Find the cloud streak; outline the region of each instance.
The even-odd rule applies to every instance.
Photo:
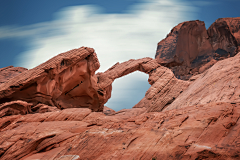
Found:
[[[38,65],[56,55],[74,48],[78,48],[82,46],[86,46],[94,48],[98,56],[101,66],[99,71],[103,72],[117,62],[122,62],[130,59],[134,59],[146,57],[150,57],[154,58],[158,42],[165,37],[172,27],[183,21],[192,19],[196,9],[189,5],[178,0],[150,0],[131,7],[130,9],[123,14],[105,14],[101,12],[101,8],[93,5],[75,6],[65,8],[56,14],[56,18],[52,21],[26,26],[10,26],[0,27],[0,39],[11,38],[29,38],[29,50],[21,54],[18,58],[17,65],[28,68],[32,68]],[[113,90],[112,99],[106,104],[112,106],[111,101],[118,100],[114,95],[121,95],[122,90],[134,90],[130,84],[127,84],[123,81],[122,83],[118,82],[118,87],[113,85]],[[129,81],[136,82],[140,82],[139,87],[137,92],[141,92],[145,93],[146,89],[140,86],[149,86],[147,83],[147,77],[140,74],[136,74],[129,79]],[[121,104],[114,105],[118,107],[111,107],[117,110],[121,107]],[[140,99],[135,97],[131,100],[138,102],[142,97]],[[115,88],[119,88],[121,85],[121,89],[115,90]],[[125,106],[126,109],[133,106]],[[144,79],[145,83],[141,83]]]

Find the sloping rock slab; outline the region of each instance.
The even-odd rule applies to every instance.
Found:
[[[240,155],[239,148],[240,139],[239,135],[240,129],[240,104],[223,103],[212,103],[187,107],[181,109],[159,112],[144,113],[144,109],[140,108],[135,108],[122,111],[110,116],[107,116],[100,112],[91,112],[91,110],[86,108],[72,108],[61,111],[23,115],[14,115],[5,117],[0,119],[0,126],[3,126],[0,133],[0,156],[1,160],[16,159],[22,159],[26,160],[35,159],[43,160],[70,159],[80,160],[85,159],[94,159],[98,160],[107,159],[122,159],[126,160],[139,159],[158,159],[165,160],[188,159],[192,160],[199,159],[239,159]]]
[[[183,108],[188,106],[202,104],[206,104],[212,102],[221,102],[236,103],[240,103],[240,88],[239,84],[240,76],[240,52],[236,56],[220,61],[219,61],[212,67],[206,71],[197,78],[183,93],[179,95],[177,99],[167,107],[164,109],[167,110]]]

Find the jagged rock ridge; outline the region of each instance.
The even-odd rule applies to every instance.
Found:
[[[184,22],[179,24],[173,28],[166,38],[158,43],[157,51],[155,57],[159,63],[170,68],[174,73],[177,78],[187,80],[192,76],[197,74],[202,73],[209,68],[218,61],[226,58],[231,57],[237,54],[240,48],[240,37],[239,39],[240,31],[240,18],[239,17],[235,18],[221,18],[217,20],[206,30],[204,22],[199,20],[193,21]]]

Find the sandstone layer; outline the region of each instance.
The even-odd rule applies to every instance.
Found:
[[[135,107],[139,106],[139,108],[126,109],[116,112],[104,106],[103,112],[95,112],[90,108],[68,108],[61,110],[57,107],[39,103],[35,106],[31,103],[20,100],[7,102],[0,105],[0,158],[4,160],[13,159],[31,160],[36,159],[42,160],[47,159],[52,160],[115,159],[156,159],[171,160],[181,159],[185,160],[208,159],[224,160],[227,159],[239,159],[240,155],[239,149],[240,139],[240,106],[238,92],[238,88],[233,89],[236,95],[235,98],[224,101],[218,98],[209,102],[203,99],[201,103],[194,103],[195,97],[187,100],[190,104],[178,103],[181,98],[186,96],[192,89],[192,97],[195,93],[199,98],[197,87],[198,88],[209,81],[203,81],[204,76],[210,80],[210,75],[214,79],[208,83],[212,84],[217,83],[218,88],[222,88],[222,94],[229,98],[227,92],[229,90],[228,86],[237,82],[235,77],[240,77],[236,74],[240,58],[240,53],[234,57],[218,62],[210,69],[205,72],[187,87],[189,83],[176,79],[170,70],[160,65],[154,60],[150,58],[145,58],[137,60],[132,60],[122,63],[118,63],[105,72],[97,74],[99,84],[102,88],[110,86],[115,78],[122,76],[136,70],[144,71],[150,75],[148,83],[152,84],[144,99],[138,103]],[[160,103],[155,106],[160,106],[158,110],[154,110],[153,104],[157,102],[147,98],[151,92],[156,100],[173,93],[175,88],[180,95],[169,104],[162,108]],[[220,96],[213,91],[205,94],[213,98]],[[212,90],[207,83],[200,91]],[[217,74],[220,82],[218,82],[213,73]],[[171,108],[174,104],[183,107]],[[186,89],[181,88],[185,84]],[[182,91],[178,90],[177,87],[182,89]],[[172,87],[166,87],[171,84]]]
[[[157,51],[155,57],[159,63],[170,68],[174,73],[177,78],[187,80],[193,75],[203,72],[210,67],[219,60],[234,56],[239,51],[240,47],[240,17],[236,18],[222,18],[217,20],[206,30],[204,22],[198,20],[194,21],[190,21],[181,23],[172,29],[165,39],[164,39],[158,43]]]
[[[27,69],[22,67],[18,67],[8,66],[9,67],[1,68],[0,71],[0,86],[3,82],[4,83],[8,81],[12,78],[27,70]]]

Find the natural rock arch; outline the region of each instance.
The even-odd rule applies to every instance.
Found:
[[[123,76],[131,73],[138,70],[145,73],[149,75],[148,81],[151,86],[146,93],[144,98],[140,102],[133,107],[136,108],[143,108],[143,107],[147,108],[147,111],[161,111],[165,106],[169,104],[184,90],[189,86],[189,82],[176,79],[174,75],[171,70],[167,68],[162,66],[158,63],[157,63],[156,59],[148,58],[141,58],[143,59],[132,60],[134,59],[121,63],[117,63],[103,73],[97,73],[98,79],[98,92],[101,92],[103,98],[104,105],[111,96],[112,84],[114,80]]]
[[[189,84],[189,82],[176,79],[171,70],[160,65],[155,59],[149,58],[145,58],[134,60],[132,59],[122,63],[117,63],[103,73],[99,73],[95,74],[95,71],[100,67],[96,54],[92,48],[82,47],[81,48],[72,50],[58,55],[44,63],[13,78],[11,80],[0,85],[0,104],[2,103],[19,100],[25,101],[32,104],[34,106],[40,103],[58,107],[59,109],[70,108],[89,108],[93,111],[103,111],[104,105],[111,96],[112,86],[113,81],[118,78],[126,75],[138,70],[149,75],[148,81],[151,86],[146,93],[144,98],[136,105],[133,107],[138,108],[146,107],[148,111],[161,111],[166,105],[171,103]]]

